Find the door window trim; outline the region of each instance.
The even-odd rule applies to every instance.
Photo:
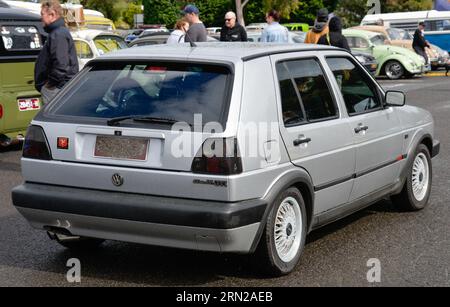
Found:
[[[317,62],[321,70],[326,83],[335,108],[337,114],[334,116],[320,119],[316,120],[308,120],[300,93],[296,85],[294,78],[290,75],[290,79],[297,95],[298,101],[301,109],[305,116],[305,120],[301,122],[293,124],[285,125],[282,117],[283,126],[286,128],[290,128],[302,126],[306,125],[334,120],[341,118],[341,114],[339,106],[336,99],[337,98],[335,94],[323,64],[320,58],[316,56],[308,56],[304,57],[300,57],[280,59],[275,62],[275,70],[277,86],[280,95],[279,96],[281,108],[283,112],[283,103],[281,95],[280,82],[277,70],[277,65],[289,62],[305,60],[313,60]]]

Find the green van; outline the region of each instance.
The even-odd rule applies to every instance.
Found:
[[[45,36],[43,26],[40,20],[40,16],[24,11],[7,8],[0,8],[0,33],[1,37],[0,44],[0,146],[6,146],[23,140],[28,126],[41,107],[41,101],[40,94],[34,89],[34,65],[38,55],[44,43]]]

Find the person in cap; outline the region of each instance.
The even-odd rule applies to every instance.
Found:
[[[288,43],[289,39],[289,34],[287,28],[279,24],[281,17],[278,11],[274,10],[270,10],[266,15],[266,20],[268,25],[263,31],[261,38],[261,42],[276,43]]]
[[[184,16],[188,21],[190,25],[189,29],[186,34],[185,41],[188,42],[207,42],[207,31],[202,21],[200,20],[199,15],[200,13],[198,8],[194,5],[189,4],[185,7],[183,11]]]
[[[345,49],[349,51],[351,51],[347,40],[345,36],[342,35],[342,23],[340,18],[336,16],[331,19],[330,18],[329,25],[329,33],[328,33],[324,35],[319,39],[318,44],[332,46]]]
[[[426,64],[428,63],[428,56],[426,52],[425,48],[430,48],[430,44],[426,40],[424,35],[424,31],[426,26],[424,22],[420,22],[418,28],[415,32],[414,35],[413,44],[413,48],[418,55],[422,56],[425,60]]]
[[[237,20],[236,15],[235,13],[230,11],[225,16],[225,24],[222,28],[221,30],[220,41],[225,42],[247,42],[247,34],[245,28],[236,21]]]
[[[318,11],[314,26],[307,34],[305,39],[305,43],[310,44],[317,44],[319,40],[322,36],[327,34],[329,33],[328,22],[329,13],[327,9],[323,8]]]

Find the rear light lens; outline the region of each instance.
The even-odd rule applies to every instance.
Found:
[[[39,126],[32,125],[28,128],[27,133],[24,144],[23,155],[24,158],[44,160],[52,160],[51,154],[45,134],[43,129]]]
[[[0,103],[0,119],[4,118],[3,117],[3,107]]]
[[[242,161],[238,149],[237,140],[233,138],[234,139],[210,139],[206,140],[193,162],[192,167],[192,172],[196,173],[216,175],[233,175],[242,173]]]

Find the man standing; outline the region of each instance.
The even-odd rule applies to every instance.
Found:
[[[323,8],[318,11],[316,20],[313,29],[310,30],[307,34],[305,41],[305,43],[310,44],[317,44],[320,38],[325,35],[329,33],[328,22],[329,13],[327,9]]]
[[[275,10],[270,10],[266,15],[266,20],[268,25],[263,31],[261,38],[261,42],[278,43],[289,43],[289,35],[288,31],[286,27],[280,25],[279,22],[281,18],[280,13]]]
[[[425,27],[426,27],[424,22],[420,22],[419,25],[418,29],[415,31],[413,43],[413,48],[417,54],[418,54],[424,58],[425,60],[426,66],[428,63],[428,57],[425,49],[426,47],[430,48],[430,44],[425,40],[424,33]]]
[[[342,31],[342,22],[340,18],[336,16],[329,21],[329,33],[324,35],[319,39],[318,44],[323,45],[327,45],[345,49],[349,51],[351,51],[347,40],[345,36],[343,36]]]
[[[39,55],[35,65],[35,87],[41,93],[44,104],[49,103],[54,97],[69,80],[75,76],[79,69],[78,61],[75,46],[71,35],[69,31],[65,26],[64,18],[62,18],[63,10],[58,0],[44,0],[41,5],[41,15],[45,30],[49,35]]]
[[[225,42],[247,42],[247,34],[245,29],[243,26],[236,22],[236,14],[233,12],[228,12],[225,16],[225,25],[223,26],[221,30],[220,41]]]
[[[183,12],[186,18],[190,24],[189,30],[188,30],[185,38],[185,42],[207,42],[207,30],[202,22],[199,17],[199,9],[194,5],[188,5],[184,8]]]

